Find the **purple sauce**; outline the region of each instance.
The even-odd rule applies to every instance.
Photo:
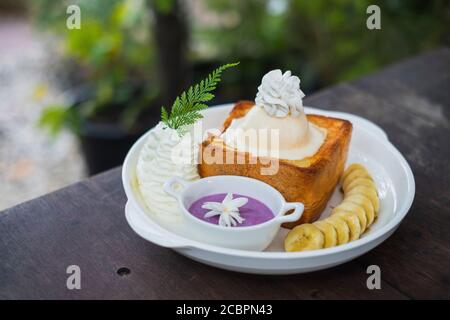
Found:
[[[233,199],[239,197],[244,197],[248,199],[248,202],[243,206],[239,208],[239,212],[241,217],[245,219],[242,224],[238,224],[234,227],[240,227],[251,226],[263,223],[274,218],[274,214],[272,212],[265,204],[258,200],[244,195],[237,194],[233,194]],[[219,194],[215,194],[202,197],[194,202],[189,208],[188,211],[194,216],[201,220],[217,225],[219,220],[219,216],[215,216],[208,218],[204,218],[204,215],[210,210],[206,209],[203,209],[202,206],[205,202],[222,202],[226,195],[226,193],[221,193]]]

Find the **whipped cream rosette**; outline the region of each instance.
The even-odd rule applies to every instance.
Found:
[[[296,117],[303,112],[303,106],[302,99],[305,95],[300,88],[300,79],[296,76],[292,76],[290,71],[287,71],[283,74],[280,69],[269,71],[262,79],[261,85],[258,88],[258,92],[255,99],[256,104],[264,109],[268,115],[276,117],[285,117],[291,114]]]

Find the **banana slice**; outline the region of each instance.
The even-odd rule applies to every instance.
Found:
[[[343,190],[347,190],[348,185],[354,181],[355,180],[361,178],[365,178],[371,180],[372,180],[372,178],[369,173],[365,170],[359,169],[355,169],[357,170],[353,170],[350,174],[349,173],[343,181],[342,184],[342,188]]]
[[[354,171],[355,170],[360,170],[367,171],[367,169],[362,165],[357,163],[353,163],[345,170],[342,177],[342,181],[344,181],[348,175]]]
[[[341,217],[337,216],[331,216],[323,220],[324,221],[331,224],[335,227],[337,234],[337,241],[338,245],[344,244],[349,242],[350,236],[350,232],[349,228],[347,224]]]
[[[333,247],[337,245],[337,232],[335,228],[332,224],[326,222],[326,220],[321,220],[323,221],[317,221],[312,224],[317,227],[324,235],[324,248],[326,248]]]
[[[360,206],[351,202],[344,201],[339,205],[332,210],[332,214],[334,214],[340,212],[348,212],[356,214],[358,218],[360,225],[361,231],[361,235],[366,230],[367,226],[367,217],[364,209]]]
[[[379,200],[376,185],[370,174],[363,165],[355,163],[349,166],[342,176],[341,181],[344,194],[344,200],[336,207],[332,211],[332,215],[324,220],[314,222],[313,224],[303,224],[296,227],[289,232],[286,237],[284,243],[285,250],[289,252],[312,250],[331,247],[347,243],[359,239],[361,235],[370,227],[376,218],[379,210]]]
[[[350,202],[361,206],[364,210],[367,217],[367,228],[371,226],[375,219],[375,212],[372,203],[368,197],[367,199],[367,196],[360,194],[354,194],[345,198],[344,202]]]
[[[353,188],[353,189],[346,193],[344,199],[350,196],[351,195],[357,194],[361,194],[365,196],[370,199],[374,208],[375,213],[376,215],[379,209],[379,201],[377,193],[375,189],[366,187],[364,186],[358,186]]]
[[[341,218],[345,221],[349,228],[350,232],[350,239],[348,240],[353,241],[359,239],[361,235],[361,228],[359,220],[356,214],[352,212],[342,211],[341,211],[334,214],[332,215]]]
[[[374,184],[373,180],[366,178],[357,178],[346,184],[346,187],[343,186],[343,189],[344,193],[348,192],[353,188],[357,186],[366,186],[370,188],[376,189],[375,182]]]
[[[307,223],[298,226],[291,230],[286,237],[284,243],[285,250],[289,252],[302,251],[319,249],[323,248],[325,240],[322,232],[316,227],[312,224]]]

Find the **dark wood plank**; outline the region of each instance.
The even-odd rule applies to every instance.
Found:
[[[282,276],[262,276],[233,273],[205,266],[147,242],[134,234],[125,221],[124,213],[125,197],[121,184],[120,171],[116,169],[35,200],[25,203],[0,213],[0,298],[21,298],[40,299],[51,298],[74,299],[102,298],[117,299],[129,298],[144,299],[166,298],[191,299],[210,298],[218,299],[273,298],[311,299],[318,298],[450,298],[450,232],[450,177],[449,173],[450,101],[449,89],[450,49],[442,49],[414,58],[353,82],[345,83],[317,93],[308,98],[304,104],[356,113],[372,120],[384,128],[392,141],[407,158],[415,175],[417,188],[415,202],[405,221],[391,238],[373,251],[351,262],[332,269],[304,275]],[[365,268],[371,264],[380,265],[382,272],[382,290],[367,290]],[[80,265],[82,272],[82,289],[70,291],[66,287],[66,267],[71,264]],[[124,266],[131,270],[130,275],[120,276],[116,270]]]

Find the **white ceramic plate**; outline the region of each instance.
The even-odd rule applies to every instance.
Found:
[[[288,230],[282,228],[267,250],[263,252],[237,250],[214,246],[193,240],[160,225],[154,217],[147,212],[136,190],[135,168],[140,149],[145,141],[148,133],[141,137],[130,150],[124,162],[122,173],[123,184],[128,200],[125,210],[127,221],[136,233],[152,243],[175,250],[181,254],[206,264],[233,271],[262,274],[288,274],[308,272],[328,268],[351,260],[369,251],[385,240],[393,233],[407,213],[412,203],[415,192],[415,185],[412,172],[407,162],[397,149],[389,142],[386,133],[372,122],[357,116],[340,112],[332,112],[309,107],[305,107],[306,113],[312,113],[347,119],[353,123],[353,130],[348,159],[348,163],[358,162],[364,164],[372,174],[377,185],[380,199],[380,210],[378,219],[364,235],[358,240],[332,248],[302,252],[288,253],[283,251],[283,239]],[[204,111],[203,128],[219,128],[233,105],[229,104],[210,108]],[[338,204],[342,199],[337,187],[321,217],[328,217],[330,207]]]

